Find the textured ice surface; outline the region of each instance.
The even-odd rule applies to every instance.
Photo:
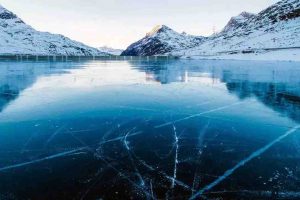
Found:
[[[300,173],[299,168],[300,142],[300,63],[293,62],[225,61],[189,61],[185,60],[151,61],[102,61],[63,62],[0,62],[0,199],[150,199],[300,199]]]

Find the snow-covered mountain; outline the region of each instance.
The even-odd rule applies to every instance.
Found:
[[[112,48],[110,47],[104,46],[102,47],[97,48],[102,52],[103,52],[107,53],[111,55],[115,55],[117,56],[121,55],[121,53],[125,50]]]
[[[300,47],[300,0],[283,0],[269,7],[256,15],[252,15],[246,20],[241,20],[244,22],[235,24],[233,28],[229,28],[224,30],[218,34],[211,37],[204,43],[195,48],[185,51],[185,55],[213,54],[222,52],[241,51],[245,51],[270,49],[287,48]]]
[[[222,31],[222,32],[226,32],[233,31],[236,29],[242,24],[251,18],[256,16],[257,15],[247,12],[242,12],[241,14],[235,17],[232,17],[228,23],[227,24]]]
[[[40,32],[34,29],[26,23],[13,13],[8,10],[4,8],[0,4],[0,54],[3,55],[17,54],[38,55],[78,55],[82,56],[99,55],[106,55],[106,54],[95,48],[90,47],[83,44],[70,39],[61,35],[53,34],[46,32]]]
[[[156,26],[151,32],[147,33],[145,37],[129,46],[121,55],[129,56],[148,55],[165,54],[174,51],[191,48],[199,45],[205,41],[205,37],[199,36],[195,36],[189,35],[185,33],[179,33],[164,25],[160,26]]]
[[[300,48],[300,0],[282,0],[257,14],[257,15],[245,12],[242,13],[238,16],[232,18],[221,32],[206,38],[202,37],[195,37],[197,42],[193,40],[187,44],[186,36],[179,34],[183,37],[179,37],[177,32],[176,37],[170,37],[171,34],[166,34],[168,37],[160,37],[158,32],[153,35],[155,36],[147,36],[141,40],[129,46],[127,50],[122,53],[126,55],[159,55],[164,54],[180,56],[210,56],[224,54],[230,54],[247,53],[269,51],[288,48]],[[169,27],[166,32],[174,33]],[[175,48],[168,48],[171,46],[175,46]]]

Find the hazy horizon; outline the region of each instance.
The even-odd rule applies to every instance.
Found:
[[[189,0],[185,1],[177,0],[169,1],[171,0],[154,0],[150,3],[143,0],[130,0],[126,2],[119,0],[106,1],[100,0],[91,0],[83,2],[79,0],[73,0],[71,4],[69,0],[54,0],[46,2],[42,2],[39,0],[2,0],[0,4],[20,17],[28,24],[40,31],[45,31],[62,34],[70,38],[94,47],[107,46],[115,48],[125,48],[133,42],[141,38],[155,26],[160,24],[164,24],[179,32],[185,31],[190,34],[207,36],[213,33],[213,29],[220,30],[224,27],[231,17],[235,16],[244,11],[257,13],[274,3],[278,2],[278,0],[246,0],[242,2],[238,0],[229,0],[225,2],[220,0]]]

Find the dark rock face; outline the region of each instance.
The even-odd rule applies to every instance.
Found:
[[[300,17],[300,8],[295,10],[294,10],[288,13],[278,17],[280,18],[278,19],[283,20],[287,20],[296,18]]]
[[[5,11],[1,13],[0,14],[0,19],[15,19],[18,17],[16,15],[10,12],[6,11]]]

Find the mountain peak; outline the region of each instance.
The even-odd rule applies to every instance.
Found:
[[[18,18],[16,15],[5,8],[0,4],[0,19],[4,19],[5,20],[10,19],[14,19]]]
[[[241,12],[237,17],[252,18],[250,17],[256,16],[256,14],[244,11],[245,12]]]
[[[173,31],[172,29],[165,25],[158,25],[156,26],[148,33],[147,34],[148,37],[150,37],[156,34],[163,32],[169,31]]]
[[[0,12],[1,14],[2,10],[6,9],[0,4]]]
[[[243,11],[245,12],[243,12],[236,16],[231,18],[225,27],[222,32],[226,32],[232,30],[236,28],[240,25],[248,20],[253,17],[256,16],[255,14],[247,12]]]
[[[245,12],[242,12],[238,15],[234,17],[231,18],[229,22],[232,21],[234,21],[238,23],[242,23],[255,16],[257,15],[254,14],[249,12],[243,11]]]

